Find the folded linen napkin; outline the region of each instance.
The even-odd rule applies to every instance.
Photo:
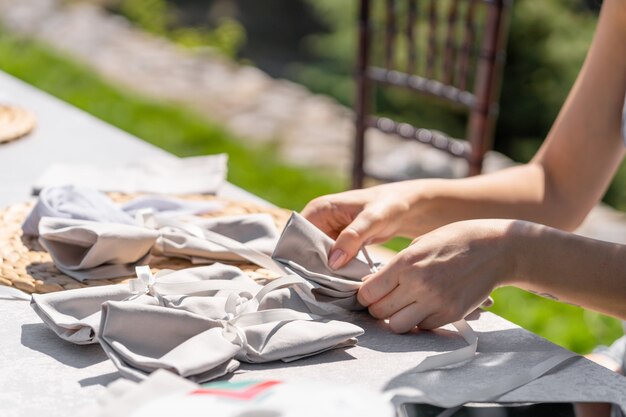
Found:
[[[31,306],[44,322],[49,327],[62,339],[78,344],[97,343],[95,336],[100,325],[102,304],[107,301],[128,301],[141,304],[161,305],[174,309],[189,311],[213,319],[224,319],[227,297],[231,293],[239,294],[241,291],[257,293],[262,287],[237,267],[217,263],[212,265],[185,269],[178,271],[163,270],[156,274],[156,291],[164,294],[158,298],[147,294],[134,291],[129,284],[112,285],[83,288],[46,294],[33,294]],[[198,285],[192,292],[189,283],[206,283],[206,281],[228,283],[233,285]]]
[[[111,301],[103,304],[102,317],[98,338],[104,350],[123,375],[134,380],[143,379],[157,369],[165,369],[195,381],[208,381],[232,371],[239,365],[237,360],[255,363],[278,360],[289,361],[339,347],[353,345],[356,337],[364,333],[361,328],[350,323],[317,318],[308,314],[282,308],[250,312],[237,315],[227,320],[213,320],[194,313],[155,306]]]
[[[159,235],[157,231],[137,226],[115,223],[104,223],[82,220],[43,217],[39,223],[40,243],[50,254],[57,268],[64,273],[80,281],[91,279],[100,279],[129,276],[133,274],[134,265],[145,260]]]
[[[262,213],[256,214],[229,216],[214,218],[185,217],[184,222],[176,220],[170,221],[163,218],[156,220],[160,235],[153,250],[154,255],[169,257],[180,257],[192,260],[196,263],[203,263],[215,261],[239,261],[246,260],[231,249],[211,240],[212,234],[219,234],[242,244],[248,248],[269,255],[274,249],[279,235],[271,215]]]
[[[50,217],[97,221],[98,222],[128,224],[137,224],[136,218],[137,214],[148,212],[157,217],[170,218],[183,215],[201,214],[214,211],[222,207],[222,203],[214,201],[201,201],[183,200],[159,195],[139,197],[120,206],[113,202],[108,196],[92,188],[70,185],[42,188],[36,203],[24,222],[22,228],[24,235],[37,236],[39,224],[42,217]]]
[[[358,310],[364,308],[356,301],[356,294],[361,285],[361,279],[372,272],[364,255],[361,251],[356,257],[341,268],[334,270],[328,265],[328,255],[333,244],[333,240],[299,214],[294,212],[287,223],[272,255],[273,259],[283,265],[286,270],[307,280],[313,285],[312,293],[317,301],[327,303],[350,310]]]
[[[50,187],[41,190],[37,202],[23,223],[22,230],[25,235],[38,236],[39,221],[44,217],[50,217],[87,220],[125,224],[133,224],[135,220],[128,214],[123,211],[105,195],[100,192],[90,188],[68,185],[59,187]]]
[[[226,154],[211,155],[183,158],[169,156],[146,158],[139,158],[130,164],[115,166],[99,166],[91,164],[56,164],[49,167],[35,182],[34,190],[40,190],[50,186],[59,186],[70,184],[94,188],[103,191],[115,191],[129,193],[198,194],[215,194],[225,182],[227,171],[227,164],[228,158]]]
[[[195,381],[205,381],[221,376],[236,369],[239,364],[234,358],[240,347],[222,336],[222,327],[219,321],[209,319],[193,313],[161,307],[111,301],[103,304],[100,328],[98,334],[99,341],[103,349],[119,370],[122,375],[133,380],[143,379],[152,372],[158,369],[165,369]]]
[[[121,205],[120,209],[134,217],[138,214],[146,210],[159,215],[165,218],[186,215],[192,215],[209,213],[223,208],[224,204],[219,201],[208,201],[186,200],[160,195],[149,195],[139,197]]]
[[[80,281],[131,276],[136,264],[147,263],[149,255],[184,258],[198,260],[204,263],[219,261],[240,261],[245,259],[230,249],[209,240],[208,234],[217,234],[225,236],[258,252],[271,253],[274,247],[278,233],[271,216],[264,214],[237,215],[206,219],[192,216],[188,217],[189,222],[183,224],[176,221],[177,227],[168,226],[155,229],[130,225],[44,217],[40,222],[40,243],[48,251],[59,270]],[[155,217],[156,227],[166,224],[175,224],[167,219]]]

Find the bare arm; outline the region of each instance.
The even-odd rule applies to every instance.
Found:
[[[576,228],[604,193],[624,156],[625,149],[620,135],[622,110],[626,93],[626,0],[605,0],[594,39],[580,74],[544,143],[538,153],[529,164],[488,175],[454,181],[436,181],[424,187],[425,196],[431,207],[425,209],[442,214],[438,219],[441,225],[457,220],[473,218],[513,218],[529,220],[568,230]]]
[[[516,257],[514,275],[509,280],[503,280],[500,284],[511,284],[547,297],[571,303],[626,320],[626,245],[618,244],[591,239],[532,223],[514,225],[512,234],[516,236],[511,242]]]
[[[447,224],[467,219],[500,218],[527,220],[567,230],[577,227],[597,201],[601,198],[625,153],[620,131],[622,107],[626,93],[626,0],[605,0],[594,39],[582,69],[570,94],[542,147],[530,163],[487,175],[457,180],[417,180],[391,184],[322,197],[312,201],[303,211],[303,215],[325,232],[337,240],[330,257],[331,265],[339,267],[352,258],[363,244],[380,242],[396,235],[416,237]]]

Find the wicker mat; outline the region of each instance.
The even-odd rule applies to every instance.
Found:
[[[33,202],[15,204],[0,211],[0,284],[17,288],[28,293],[44,293],[90,286],[97,286],[123,282],[132,277],[102,280],[91,280],[84,282],[79,282],[60,272],[54,265],[48,253],[41,247],[36,238],[22,236],[21,225],[33,206]],[[290,215],[289,210],[267,207],[252,203],[221,199],[211,196],[176,196],[180,198],[195,200],[205,200],[220,201],[224,203],[224,208],[218,211],[203,215],[201,217],[214,217],[228,215],[259,213],[267,213],[272,216],[279,230],[283,228]],[[160,258],[149,264],[154,272],[163,269],[181,269],[193,266],[190,262],[182,259]],[[236,265],[257,281],[262,282],[275,277],[272,273],[255,265],[242,263]],[[138,197],[135,195],[110,194],[115,201],[122,202]]]
[[[0,105],[0,143],[8,142],[19,138],[27,134],[32,131],[36,124],[36,120],[34,114],[31,112],[22,108],[8,105]]]

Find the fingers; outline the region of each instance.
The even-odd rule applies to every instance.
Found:
[[[335,270],[343,266],[350,260],[355,257],[360,249],[377,235],[384,226],[379,216],[374,215],[368,211],[363,211],[357,215],[355,219],[345,228],[339,234],[329,256],[329,266]]]
[[[329,198],[316,198],[307,204],[300,214],[315,226],[334,239],[336,238],[339,231],[333,225],[338,222],[334,219],[337,215],[341,215],[341,211],[336,209]]]
[[[389,325],[392,331],[396,333],[405,333],[416,327],[418,323],[420,323],[426,314],[423,307],[414,302],[398,311],[389,318]]]
[[[367,280],[363,282],[363,283],[357,294],[357,301],[362,305],[366,307],[377,302],[398,287],[398,281],[395,274],[386,273],[387,268],[384,268],[375,274],[369,275]]]
[[[373,317],[380,319],[384,319],[388,318],[401,309],[415,302],[409,291],[401,285],[397,285],[392,291],[376,302],[369,305],[368,310]]]

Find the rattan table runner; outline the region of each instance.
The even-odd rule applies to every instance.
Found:
[[[8,105],[4,105],[0,104],[0,143],[8,142],[19,138],[29,133],[36,126],[36,120],[33,113],[25,109],[19,107]]]
[[[33,206],[34,202],[25,202],[12,205],[0,210],[0,285],[11,286],[29,293],[44,293],[86,287],[119,283],[133,277],[80,282],[60,272],[53,263],[49,255],[41,246],[36,238],[22,236],[21,225]],[[290,215],[289,211],[284,209],[268,207],[253,203],[224,199],[212,196],[193,195],[193,196],[176,197],[194,200],[204,200],[219,201],[224,203],[224,207],[217,211],[200,216],[203,217],[213,217],[231,215],[259,213],[266,213],[272,216],[279,230],[283,228]],[[181,269],[193,266],[190,261],[182,259],[159,258],[150,264],[154,273],[162,269]],[[275,277],[273,273],[255,265],[244,263],[236,265],[256,280],[262,282]],[[137,195],[109,194],[116,202],[123,202],[137,197]]]

